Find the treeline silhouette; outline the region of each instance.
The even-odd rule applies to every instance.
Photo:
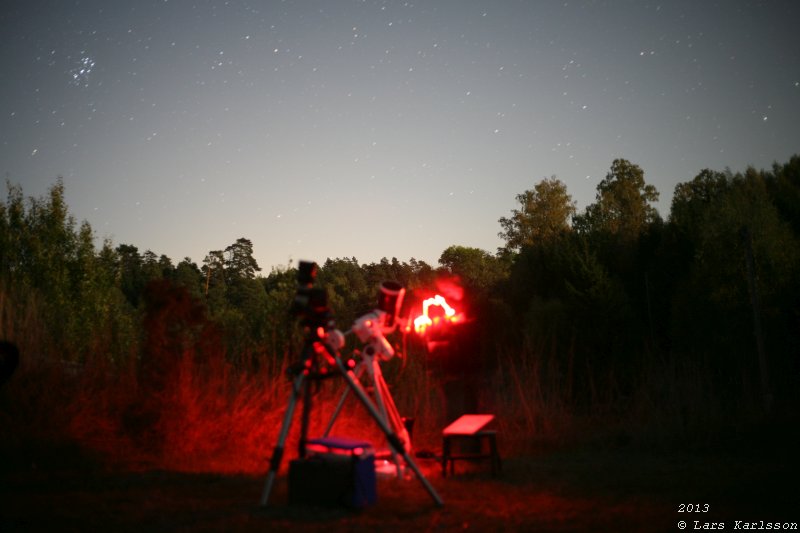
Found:
[[[471,356],[481,361],[487,405],[532,399],[522,415],[530,431],[540,431],[548,411],[595,414],[658,410],[668,413],[655,421],[679,425],[686,431],[712,417],[752,417],[795,412],[800,371],[800,155],[766,170],[747,169],[743,172],[705,170],[676,187],[666,221],[654,207],[660,193],[645,181],[643,169],[625,159],[616,159],[597,189],[596,201],[579,213],[564,184],[553,177],[516,196],[517,206],[498,220],[505,246],[492,252],[455,244],[443,251],[436,267],[416,259],[360,264],[356,258],[329,258],[320,264],[319,285],[328,289],[330,305],[343,326],[374,306],[378,284],[394,279],[410,290],[432,288],[440,277],[456,278],[466,291],[464,302],[476,328]],[[8,184],[7,200],[0,205],[0,337],[20,344],[22,356],[57,361],[78,372],[87,361],[101,359],[111,368],[134,368],[142,387],[156,392],[165,388],[188,352],[198,365],[248,374],[290,359],[298,337],[289,310],[296,288],[295,268],[291,265],[263,274],[253,255],[253,242],[243,237],[221,250],[211,250],[199,265],[187,257],[175,263],[168,256],[105,240],[98,250],[90,223],[76,223],[65,202],[63,181],[58,180],[42,198],[26,198],[20,186]],[[149,406],[130,415],[147,419]]]

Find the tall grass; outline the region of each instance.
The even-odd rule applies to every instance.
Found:
[[[0,336],[17,343],[23,356],[16,374],[0,390],[0,439],[7,446],[23,447],[31,442],[74,443],[129,468],[159,468],[192,472],[265,473],[292,391],[285,369],[295,361],[287,354],[258,353],[243,359],[258,363],[245,368],[213,355],[221,346],[209,346],[196,334],[197,342],[179,343],[180,351],[169,351],[160,344],[143,344],[143,349],[163,350],[111,363],[104,353],[86,354],[81,365],[64,363],[49,338],[35,294],[16,299],[13,291],[0,291]],[[479,392],[479,410],[497,414],[502,453],[528,453],[539,448],[584,443],[618,446],[635,444],[665,446],[710,442],[720,425],[732,426],[747,402],[733,410],[698,365],[650,357],[633,391],[622,396],[613,386],[613,378],[596,376],[589,406],[577,407],[574,401],[571,357],[563,358],[556,346],[540,343],[517,352],[497,349],[495,363],[472,383]],[[415,449],[439,450],[442,429],[449,421],[447,384],[427,355],[413,351],[405,362],[398,358],[382,365],[401,415],[415,419],[413,438]],[[387,447],[384,437],[351,393],[331,433],[371,439],[378,448]],[[341,378],[310,384],[313,392],[309,436],[321,435],[345,389]],[[288,456],[298,444],[301,407],[299,403],[287,444]],[[143,363],[152,358],[171,362],[153,367],[162,372],[155,387]]]

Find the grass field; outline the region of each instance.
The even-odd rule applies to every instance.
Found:
[[[440,509],[416,479],[378,478],[378,503],[359,512],[346,509],[287,504],[287,476],[279,476],[267,507],[258,506],[264,475],[195,474],[161,470],[133,470],[99,460],[90,452],[75,446],[57,446],[31,443],[19,449],[5,448],[0,489],[0,531],[9,531],[539,531],[677,531],[681,519],[693,530],[715,522],[730,530],[741,524],[762,521],[786,523],[800,522],[800,505],[797,432],[771,435],[768,443],[760,435],[704,450],[685,452],[583,446],[504,457],[503,473],[493,478],[483,464],[459,466],[455,477],[442,478],[437,461],[419,458],[418,464],[446,503]],[[708,506],[708,512],[680,512],[680,505]]]

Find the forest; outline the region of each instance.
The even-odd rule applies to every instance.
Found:
[[[333,315],[342,329],[374,306],[378,285],[390,279],[413,293],[426,294],[445,279],[464,288],[460,305],[471,319],[452,351],[460,360],[448,362],[413,338],[407,341],[404,360],[387,362],[385,371],[401,410],[418,421],[420,441],[432,443],[447,420],[454,393],[464,396],[460,406],[496,412],[507,448],[520,449],[593,438],[618,445],[700,446],[765,423],[794,419],[800,400],[800,155],[786,163],[738,172],[705,169],[675,188],[668,217],[663,218],[654,207],[660,192],[646,181],[642,167],[617,158],[597,187],[595,201],[579,212],[564,183],[555,177],[542,180],[509,201],[510,211],[497,220],[504,246],[494,252],[455,244],[442,251],[438,264],[385,258],[376,263],[360,263],[356,257],[328,258],[319,262],[318,285],[326,290]],[[0,390],[0,438],[21,445],[33,440],[76,442],[122,460],[194,471],[264,472],[290,387],[283,371],[296,359],[300,334],[290,310],[297,286],[295,265],[263,272],[253,255],[253,242],[243,236],[222,250],[210,250],[200,264],[105,240],[100,246],[89,222],[77,222],[66,206],[64,184],[58,179],[42,198],[27,197],[20,186],[8,183],[6,200],[0,203],[0,337],[19,346],[20,365]]]

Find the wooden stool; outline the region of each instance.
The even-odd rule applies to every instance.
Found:
[[[443,430],[442,475],[446,478],[448,463],[450,468],[450,474],[455,475],[455,460],[470,460],[475,461],[487,459],[491,461],[491,471],[493,476],[503,469],[496,442],[496,431],[483,429],[495,419],[494,415],[477,415],[469,414],[462,416]],[[462,453],[454,456],[453,449],[454,441],[473,442],[479,451],[475,453]],[[488,453],[484,451],[484,441],[487,441]]]

